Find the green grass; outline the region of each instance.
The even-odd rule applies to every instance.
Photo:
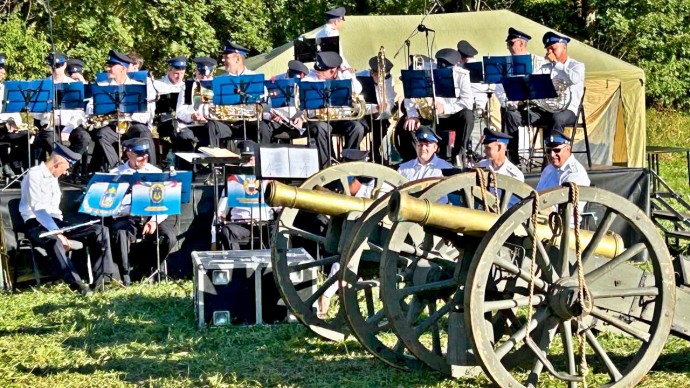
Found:
[[[650,108],[647,112],[647,145],[683,147],[690,148],[690,113],[667,111],[657,111]],[[690,188],[688,184],[688,178],[687,165],[685,154],[681,153],[669,154],[660,156],[660,175],[674,190],[683,195],[686,200],[690,200]]]

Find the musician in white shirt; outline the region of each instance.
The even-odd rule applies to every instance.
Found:
[[[20,113],[6,113],[0,113],[0,141],[6,142],[11,144],[8,154],[4,154],[0,155],[0,160],[2,164],[0,171],[0,179],[4,175],[11,178],[15,177],[16,175],[12,167],[13,164],[26,165],[26,168],[30,168],[28,160],[29,156],[28,135],[28,131],[20,131],[19,127],[22,123],[22,118]],[[5,94],[5,88],[4,81],[6,77],[6,55],[0,52],[0,98],[3,98]]]

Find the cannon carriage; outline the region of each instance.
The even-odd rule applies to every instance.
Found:
[[[295,211],[315,211],[332,217],[328,232],[318,240],[330,255],[316,260],[315,266],[339,262],[341,270],[323,282],[321,288],[338,284],[339,302],[327,320],[301,319],[308,327],[325,337],[336,340],[352,334],[370,353],[396,368],[411,369],[427,366],[454,377],[472,376],[482,371],[499,386],[573,385],[586,379],[589,385],[632,386],[641,380],[657,360],[670,332],[687,339],[689,322],[684,315],[674,318],[675,304],[686,302],[688,291],[682,263],[673,262],[661,236],[642,210],[618,195],[590,187],[564,187],[537,194],[527,185],[507,177],[472,172],[447,178],[392,184],[398,188],[373,200],[347,198],[345,194],[319,193],[304,185],[299,189],[274,186],[270,195],[281,196],[290,189],[292,199],[279,202]],[[281,283],[280,248],[288,245],[277,233],[274,255],[276,281]],[[308,309],[315,317],[314,296],[301,301],[302,312],[287,301],[295,316]],[[597,210],[599,219],[583,222],[580,201]],[[369,163],[349,171],[344,164],[336,175],[373,173]],[[380,172],[382,180],[394,181],[386,173]],[[628,354],[621,355],[620,344],[624,344]],[[623,240],[620,230],[632,231]],[[292,297],[280,286],[286,301]]]

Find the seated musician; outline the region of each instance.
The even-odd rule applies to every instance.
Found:
[[[564,110],[555,112],[547,111],[539,107],[530,107],[530,118],[527,117],[527,109],[520,109],[507,103],[504,118],[505,131],[510,134],[518,133],[519,127],[529,124],[533,124],[544,127],[543,138],[547,139],[553,130],[563,131],[565,127],[575,124],[581,99],[584,93],[585,65],[569,57],[567,51],[567,45],[570,39],[548,31],[542,38],[546,52],[545,61],[539,62],[539,67],[534,69],[533,74],[550,74],[555,83],[561,83],[568,89],[563,91],[570,94],[570,103]],[[517,164],[517,147],[519,143],[515,142],[512,149],[509,148],[509,156]]]
[[[222,58],[224,69],[224,74],[234,76],[251,75],[258,74],[254,71],[249,69],[245,66],[245,59],[249,50],[241,45],[226,40]],[[268,124],[269,118],[262,115],[261,117],[245,120],[239,120],[229,123],[229,125],[235,135],[244,134],[245,126],[248,138],[252,138],[262,143],[271,143],[271,130]],[[244,104],[239,106],[243,111],[250,112],[255,112],[257,108],[255,104]]]
[[[435,97],[435,106],[439,121],[435,131],[439,134],[446,134],[446,137],[442,137],[440,146],[442,155],[446,158],[450,157],[454,161],[460,155],[464,155],[474,124],[474,115],[473,111],[474,101],[470,84],[469,72],[461,67],[461,54],[455,49],[446,48],[439,50],[436,54],[437,68],[452,67],[455,93],[456,98]],[[407,131],[416,131],[421,124],[419,108],[412,99],[404,99],[407,115],[404,127]],[[409,135],[399,134],[401,138],[400,148],[408,148],[414,145],[413,138]],[[449,131],[456,131],[454,146],[452,151],[448,153]],[[409,151],[401,151],[401,155],[409,155]],[[433,117],[429,120],[425,120],[425,124],[430,124]],[[432,101],[428,97],[426,101]]]
[[[64,128],[62,132],[62,137],[63,143],[66,139],[69,143],[69,148],[73,151],[78,153],[82,156],[81,160],[76,163],[73,169],[73,174],[76,179],[80,179],[83,183],[88,177],[88,149],[92,141],[91,136],[84,125],[80,125],[70,130],[69,132],[69,128]],[[82,60],[76,59],[68,59],[66,67],[66,73],[72,80],[86,84],[88,83],[82,74],[85,64]]]
[[[9,143],[9,152],[1,148],[3,152],[0,153],[0,162],[2,165],[0,169],[0,178],[6,176],[13,179],[16,175],[13,169],[13,165],[17,167],[27,163],[28,154],[29,152],[27,139],[28,131],[19,130],[22,123],[22,117],[20,113],[0,113],[0,141]],[[6,76],[6,55],[0,52],[0,96],[5,96],[4,83]]]
[[[520,169],[514,165],[511,161],[507,159],[506,151],[511,137],[510,135],[486,128],[483,133],[484,137],[482,142],[485,159],[479,162],[478,167],[492,171],[498,174],[506,175],[524,182],[524,175]]]
[[[155,102],[149,102],[147,111],[129,114],[122,114],[119,120],[115,117],[110,117],[108,124],[96,130],[94,136],[95,145],[89,168],[90,172],[108,171],[118,165],[121,161],[119,153],[119,141],[137,137],[148,138],[150,149],[154,149],[152,134],[149,128],[152,118],[152,112],[155,107]],[[128,77],[127,73],[132,61],[128,56],[115,50],[110,50],[106,65],[106,69],[108,80],[98,84],[102,86],[127,85],[142,85],[142,83]],[[127,122],[129,127],[123,134],[123,128],[118,128],[118,123]],[[150,163],[155,164],[155,152],[149,156]],[[93,111],[92,102],[86,110]]]
[[[130,249],[131,243],[136,241],[138,235],[155,240],[157,228],[160,236],[164,236],[166,243],[161,246],[161,257],[166,257],[174,248],[177,242],[175,230],[171,225],[162,222],[168,219],[166,215],[153,216],[148,218],[131,216],[131,193],[127,193],[120,204],[117,213],[113,218],[110,227],[113,243],[112,247],[114,260],[119,265],[124,285],[131,285],[130,273],[133,268],[130,258]],[[161,173],[160,169],[148,162],[150,148],[146,138],[132,138],[122,143],[128,162],[110,170],[110,174],[129,175],[136,173]]]
[[[168,73],[160,79],[152,82],[153,87],[159,96],[159,101],[166,102],[175,108],[178,100],[170,100],[171,94],[178,93],[177,97],[179,100],[179,94],[184,90],[185,82],[185,76],[187,65],[187,58],[183,56],[178,56],[165,60],[168,64]],[[159,144],[162,144],[163,139],[167,139],[174,140],[175,135],[175,123],[174,116],[167,112],[157,112],[156,116],[154,120],[157,127],[159,138]]]
[[[401,164],[398,169],[398,172],[410,181],[418,180],[431,177],[443,177],[442,169],[452,168],[451,164],[440,158],[436,154],[438,148],[439,138],[429,126],[421,126],[415,133],[416,140],[415,147],[417,157]]]
[[[74,110],[54,109],[54,115],[50,112],[42,113],[34,113],[34,118],[40,122],[40,128],[32,146],[34,159],[40,162],[45,160],[48,155],[52,152],[54,142],[58,141],[63,138],[67,139],[72,131],[76,128],[83,126],[86,122],[86,116],[84,110]],[[67,62],[66,56],[58,51],[50,54],[46,57],[46,65],[51,69],[53,84],[79,82],[74,80],[66,74]],[[56,122],[52,122],[54,116]]]
[[[321,110],[309,110],[307,114],[309,118],[308,127],[311,137],[315,142],[319,157],[319,162],[322,167],[329,165],[329,155],[333,156],[331,140],[328,132],[344,135],[345,140],[344,149],[358,149],[366,131],[360,121],[350,120],[335,120],[328,122],[325,117],[314,116],[321,113],[325,114],[325,109]],[[319,52],[312,72],[301,80],[304,82],[317,82],[331,80],[351,80],[353,96],[361,93],[363,87],[350,71],[341,71],[342,58],[336,52]],[[352,109],[348,107],[344,109]]]
[[[233,132],[227,124],[218,120],[214,114],[212,102],[213,91],[202,86],[200,81],[209,81],[213,79],[213,74],[217,61],[209,57],[198,57],[193,59],[196,66],[193,82],[186,81],[183,91],[179,94],[176,115],[178,122],[178,128],[173,138],[173,145],[176,150],[186,152],[194,151],[196,147],[225,147]]]
[[[390,73],[393,67],[393,63],[385,57],[383,63],[379,63],[379,57],[375,56],[369,59],[369,65],[370,69],[357,72],[355,76],[364,76],[371,77],[375,86],[377,104],[367,104],[366,109],[366,116],[359,122],[364,126],[365,130],[372,132],[373,163],[383,163],[381,148],[382,141],[387,132],[390,122],[391,112],[394,107],[396,94],[394,88],[394,80]],[[379,84],[382,78],[385,85],[385,96],[381,95],[383,87]],[[384,74],[379,74],[379,67],[383,68]]]
[[[316,33],[315,38],[317,39],[329,37],[339,37],[345,20],[346,10],[344,7],[336,7],[325,12],[326,24]],[[348,70],[352,71],[343,51],[342,39],[339,45],[339,54],[342,59],[341,70]]]
[[[108,229],[97,224],[84,226],[61,233],[43,238],[39,237],[43,232],[57,230],[69,226],[63,219],[63,214],[59,207],[62,195],[58,180],[81,156],[60,144],[56,144],[53,152],[47,160],[36,166],[31,168],[21,183],[21,198],[19,208],[21,215],[25,222],[27,236],[34,246],[43,247],[60,272],[63,280],[74,290],[86,295],[91,294],[91,289],[82,280],[75,268],[67,252],[78,245],[73,240],[85,242],[89,251],[92,267],[95,271],[96,285],[105,280],[103,276],[109,276],[119,281],[119,274],[112,260]]]
[[[178,56],[165,60],[168,64],[168,73],[159,80],[164,83],[173,87],[177,92],[181,92],[181,91],[184,86],[184,79],[187,66],[187,58],[184,56]]]
[[[304,127],[304,119],[303,112],[294,106],[287,106],[285,107],[272,107],[270,111],[270,121],[268,122],[272,139],[277,135],[285,133],[291,138],[301,137],[306,130]],[[302,62],[295,60],[288,61],[288,68],[286,73],[280,74],[272,77],[272,80],[297,79],[302,79],[309,73],[309,69]],[[298,101],[297,89],[295,89],[295,100]]]
[[[255,233],[262,233],[263,242],[269,243],[273,230],[274,209],[263,203],[261,207],[246,207],[236,206],[228,208],[228,198],[224,195],[220,200],[218,206],[218,216],[220,223],[220,235],[216,236],[216,229],[212,227],[212,244],[216,244],[216,239],[220,244],[221,248],[227,250],[238,250],[245,246],[251,235],[253,227]],[[241,166],[255,166],[255,142],[248,140],[237,143],[237,150],[245,161]],[[245,190],[258,190],[263,193],[268,182],[257,180],[253,182],[246,180],[244,182]],[[234,181],[239,182],[239,179],[248,179],[244,176],[231,175],[227,177],[227,182]],[[262,222],[268,225],[262,227]],[[225,195],[227,195],[227,187]]]
[[[477,114],[487,109],[488,93],[490,89],[488,84],[481,83],[470,82],[474,103],[475,117],[476,119]],[[467,40],[460,40],[457,45],[457,49],[461,56],[461,62],[463,67],[467,64],[476,62],[475,56],[479,53]]]

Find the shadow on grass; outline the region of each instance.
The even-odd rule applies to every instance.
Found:
[[[41,366],[30,368],[24,367],[24,372],[40,376],[63,373],[91,374],[97,371],[113,372],[126,382],[135,383],[185,381],[190,385],[214,385],[219,379],[224,383],[258,385],[294,384],[308,386],[347,385],[370,386],[430,384],[444,382],[444,377],[428,371],[406,373],[387,366],[371,356],[354,340],[336,343],[318,339],[300,324],[257,326],[236,326],[198,330],[192,300],[186,296],[127,294],[96,301],[101,303],[87,303],[71,314],[74,329],[61,344],[67,349],[85,351],[93,361],[63,367]],[[60,306],[42,305],[34,309],[45,313],[52,311]]]

